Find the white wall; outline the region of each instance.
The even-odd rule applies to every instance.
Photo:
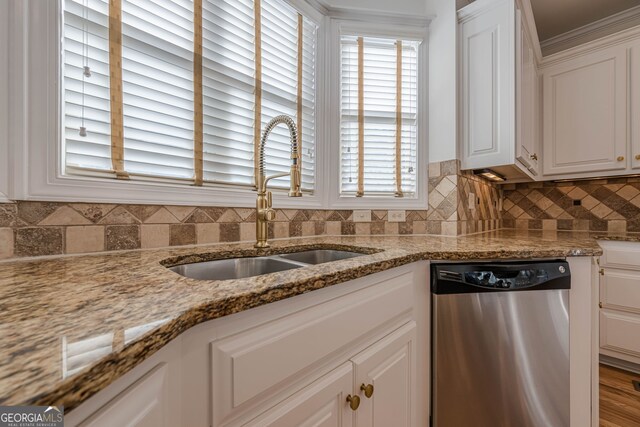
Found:
[[[8,70],[9,22],[9,1],[2,1],[0,4],[0,202],[6,201],[6,196],[9,191],[8,136],[9,97],[8,92],[9,87],[8,80]]]
[[[429,158],[429,162],[435,162],[453,159],[457,158],[457,89],[456,85],[457,61],[457,27],[456,2],[452,0],[426,0],[427,15],[434,15],[435,19],[431,22],[429,40]]]

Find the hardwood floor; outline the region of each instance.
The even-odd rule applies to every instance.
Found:
[[[636,391],[631,380],[636,380],[640,381],[640,374],[636,374],[601,364],[599,369],[600,377],[600,427],[640,427],[640,391]]]

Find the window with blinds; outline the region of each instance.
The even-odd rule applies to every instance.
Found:
[[[317,25],[282,0],[65,0],[64,5],[63,49],[64,163],[68,174],[92,174],[129,179],[141,177],[200,185],[204,183],[253,187],[255,180],[256,144],[262,129],[271,118],[284,113],[296,118],[300,128],[302,153],[303,190],[313,190],[315,174],[316,57]],[[279,126],[272,134],[266,149],[267,174],[287,172],[291,162],[288,130]],[[288,178],[273,180],[273,186],[288,187]]]
[[[348,196],[380,196],[415,197],[417,181],[418,101],[418,52],[420,41],[342,35],[340,39],[341,74],[340,87],[341,114],[340,137],[341,194]]]

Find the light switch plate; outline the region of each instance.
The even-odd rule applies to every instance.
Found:
[[[388,212],[388,222],[404,222],[406,219],[406,214],[405,210],[391,210],[389,211]]]
[[[371,210],[354,210],[353,213],[353,221],[356,222],[371,222]]]
[[[468,205],[470,210],[475,210],[476,208],[476,197],[475,193],[469,193]]]

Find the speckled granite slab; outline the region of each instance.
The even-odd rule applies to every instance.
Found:
[[[109,253],[96,255],[23,260],[0,263],[0,405],[37,404],[60,404],[71,410],[127,372],[184,331],[199,323],[420,260],[517,259],[601,255],[601,250],[592,236],[586,233],[503,230],[462,237],[427,236],[367,237],[348,236],[293,239],[273,242],[272,250],[256,252],[251,243]],[[245,279],[224,281],[198,281],[182,277],[167,269],[165,265],[239,256],[251,256],[305,250],[313,248],[347,249],[368,253],[360,257]]]

